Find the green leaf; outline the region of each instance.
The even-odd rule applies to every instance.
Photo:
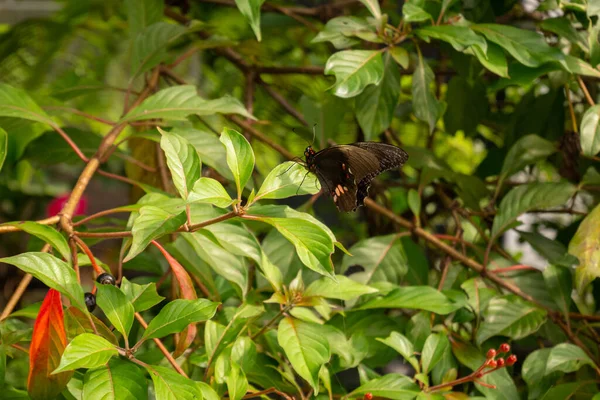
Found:
[[[600,152],[600,105],[596,105],[589,108],[582,117],[580,131],[580,140],[582,153],[587,156],[594,156]]]
[[[201,175],[201,161],[195,149],[187,140],[180,136],[162,130],[158,128],[162,135],[160,145],[165,154],[167,163],[175,186],[183,199],[187,200],[192,188]]]
[[[161,0],[125,0],[124,3],[127,15],[130,34],[130,37],[135,38],[137,34],[144,30],[147,27],[161,20],[163,16],[164,2]]]
[[[183,233],[182,235],[187,242],[193,247],[197,255],[213,269],[217,273],[229,281],[234,283],[239,287],[241,292],[245,295],[248,285],[247,281],[248,277],[247,267],[242,258],[233,254],[222,247],[213,240],[213,236],[209,231],[201,230],[193,233]]]
[[[587,2],[587,6],[586,13],[588,17],[590,17],[600,15],[600,2],[597,0],[590,0],[588,1]]]
[[[536,209],[546,209],[563,205],[576,193],[577,189],[575,186],[567,182],[536,182],[538,183],[525,184],[514,188],[503,198],[493,224],[492,232],[492,236],[496,237],[510,227],[521,214]]]
[[[359,283],[343,275],[336,275],[336,281],[335,281],[328,277],[321,278],[311,283],[304,293],[304,297],[316,296],[344,300],[350,300],[366,294],[375,293],[379,291],[376,289]]]
[[[353,279],[357,280],[364,284],[380,282],[387,282],[399,285],[410,267],[404,244],[407,244],[396,234],[380,236],[362,240],[357,243],[349,249],[352,256],[345,255],[342,262],[342,272],[346,270],[353,265],[359,265],[364,268],[364,272],[359,275],[353,273]]]
[[[182,207],[173,207],[169,210],[162,209],[154,206],[143,206],[139,211],[139,215],[134,221],[132,229],[132,243],[128,253],[123,261],[127,262],[139,254],[149,245],[151,241],[167,234],[174,232],[186,222],[186,215]]]
[[[244,136],[238,132],[228,128],[224,128],[220,138],[220,140],[225,146],[227,154],[227,163],[233,174],[237,189],[238,197],[240,197],[243,189],[251,175],[255,164],[255,157],[251,146]]]
[[[483,53],[487,53],[487,43],[484,38],[478,35],[467,26],[447,25],[434,25],[420,28],[414,31],[418,36],[424,39],[428,42],[431,38],[444,41],[450,44],[458,51],[463,51],[470,46],[476,46],[480,48]]]
[[[600,77],[600,72],[582,59],[568,55],[564,55],[564,59],[560,60],[559,63],[563,68],[563,69],[572,74],[587,76],[598,78]]]
[[[412,365],[416,372],[420,372],[419,362],[415,356],[415,352],[412,342],[403,335],[399,333],[394,331],[385,339],[377,338],[377,340],[383,343],[397,351],[404,359]]]
[[[600,23],[596,22],[596,24],[594,25],[590,23],[588,29],[589,33],[588,38],[588,44],[590,51],[589,59],[592,66],[596,68],[600,60],[600,43],[599,39],[600,29]]]
[[[25,272],[30,274],[41,281],[49,287],[57,290],[70,298],[73,304],[87,313],[87,308],[84,301],[84,294],[75,272],[67,263],[47,253],[35,252],[29,252],[10,257],[0,258],[0,262],[2,262],[13,265]]]
[[[497,44],[503,48],[521,63],[529,67],[536,67],[546,62],[558,61],[563,59],[563,54],[559,49],[551,47],[547,44],[542,35],[532,31],[517,28],[509,25],[491,24],[475,24],[470,26],[475,31],[484,35],[488,40]]]
[[[349,394],[348,397],[354,397],[363,396],[368,393],[370,393],[374,396],[378,396],[390,399],[401,400],[413,400],[420,392],[419,386],[409,378],[400,374],[387,374],[385,376],[371,380],[361,386]]]
[[[578,258],[579,262],[575,272],[575,288],[580,295],[583,295],[587,287],[595,278],[600,277],[600,250],[597,245],[600,240],[600,205],[597,206],[584,218],[570,242],[568,248],[569,253]]]
[[[489,303],[484,313],[484,320],[477,332],[477,343],[481,344],[486,340],[494,336],[506,336],[515,340],[523,338],[537,331],[546,320],[546,311],[520,299],[515,295],[508,295],[506,296],[493,298]]]
[[[226,161],[226,152],[225,148],[214,133],[190,128],[173,128],[170,132],[183,137],[194,146],[201,159],[203,164],[207,165],[213,168],[221,175],[229,180],[233,181],[233,176],[230,171]]]
[[[549,264],[543,271],[543,275],[547,288],[557,306],[558,306],[565,316],[568,314],[571,303],[571,294],[573,287],[571,269],[557,265]]]
[[[260,16],[260,9],[265,0],[235,0],[236,6],[248,21],[252,28],[256,37],[259,42],[261,41]]]
[[[113,325],[124,337],[128,336],[132,326],[135,312],[134,307],[123,292],[115,286],[96,283],[97,291],[96,298],[98,306],[102,309],[109,320]]]
[[[547,361],[545,375],[547,375],[553,372],[558,371],[568,373],[574,372],[578,370],[584,365],[589,365],[593,367],[595,364],[585,352],[578,346],[568,343],[562,343],[552,348]]]
[[[13,222],[2,224],[3,225],[12,225],[28,233],[37,237],[47,243],[48,243],[59,252],[62,257],[69,263],[71,259],[71,253],[67,242],[63,235],[62,235],[55,229],[50,226],[37,223],[33,221],[24,221],[22,222]]]
[[[457,310],[461,305],[454,303],[443,294],[430,286],[407,286],[395,289],[385,296],[373,299],[362,305],[359,309],[363,310],[367,309],[386,308],[411,309],[424,310],[433,312],[437,314],[445,315]]]
[[[416,117],[428,124],[430,132],[434,130],[437,122],[441,116],[443,111],[443,106],[436,98],[430,88],[431,83],[434,81],[434,73],[424,60],[419,52],[418,62],[413,74],[412,83],[413,105],[413,111]]]
[[[336,96],[344,98],[350,98],[358,95],[363,92],[367,86],[372,84],[379,85],[383,79],[384,73],[384,66],[380,51],[352,50],[345,50],[333,54],[328,60],[325,67],[325,75],[335,75],[336,79],[336,83],[332,86],[333,92]]]
[[[168,55],[166,48],[185,33],[186,29],[180,25],[163,22],[158,22],[146,27],[138,33],[133,42],[132,48],[131,71],[131,79],[149,70],[167,59]]]
[[[409,55],[407,50],[401,47],[394,47],[389,50],[388,50],[391,55],[398,65],[400,65],[403,69],[407,69],[409,65],[410,60],[409,59]]]
[[[522,376],[528,387],[528,394],[533,398],[541,398],[543,394],[547,392],[549,388],[555,384],[556,380],[560,378],[561,374],[557,372],[546,374],[546,368],[547,362],[551,352],[552,348],[545,348],[536,350],[527,356],[522,365]]]
[[[587,52],[588,50],[588,45],[585,36],[580,33],[575,27],[573,23],[566,17],[559,17],[555,18],[549,18],[545,19],[539,23],[539,27],[544,30],[557,34],[558,36],[566,39],[572,43],[578,45],[583,50]]]
[[[4,129],[0,128],[0,172],[2,169],[3,165],[6,158],[8,145],[8,135],[6,131]]]
[[[314,194],[319,191],[318,182],[312,179],[305,179],[308,170],[300,164],[290,161],[278,165],[268,174],[254,199],[255,202],[264,199],[282,199],[297,195]]]
[[[317,394],[319,389],[318,380],[318,374],[322,366],[330,360],[330,349],[329,344],[320,331],[319,325],[294,319],[286,316],[279,324],[277,339],[279,344],[283,349],[294,370],[304,379],[308,382]]]
[[[154,282],[142,285],[130,282],[126,277],[123,277],[121,283],[120,288],[131,303],[133,305],[136,312],[144,311],[161,302],[164,298],[157,293],[156,285]]]
[[[118,352],[115,346],[102,337],[88,333],[84,333],[74,338],[67,346],[63,354],[58,368],[51,373],[54,374],[65,371],[74,370],[80,368],[95,368],[105,364],[114,356],[118,356]]]
[[[154,388],[156,399],[165,400],[202,400],[202,393],[198,384],[194,381],[181,375],[172,369],[153,365],[147,365],[145,366],[149,373],[154,384]]]
[[[24,90],[13,87],[4,83],[0,83],[0,116],[5,117],[13,117],[35,121],[53,125],[54,123],[50,118],[31,98]]]
[[[411,188],[408,193],[408,197],[407,199],[410,210],[412,211],[415,216],[419,216],[421,212],[421,198],[417,190]]]
[[[178,299],[168,303],[148,325],[142,337],[143,340],[163,337],[170,334],[181,332],[184,328],[190,324],[208,320],[213,317],[219,304],[205,299],[188,300],[182,299]]]
[[[490,71],[503,78],[509,78],[508,67],[506,57],[502,48],[494,43],[487,42],[487,53],[483,52],[479,46],[471,46],[465,53],[474,54],[482,65]]]
[[[109,361],[107,365],[87,371],[84,378],[82,393],[82,399],[99,398],[106,400],[143,400],[148,399],[148,389],[145,375],[140,368],[131,362],[114,358]]]
[[[380,84],[368,86],[356,99],[355,107],[357,119],[365,135],[365,140],[370,140],[385,130],[390,126],[392,119],[400,94],[400,73],[398,68],[389,55],[387,55],[384,60],[385,66],[384,76]]]
[[[409,2],[405,2],[403,6],[402,11],[403,17],[405,22],[420,22],[429,20],[433,20],[431,14],[430,14],[418,5]]]
[[[425,342],[421,355],[422,373],[428,374],[442,358],[444,354],[449,347],[450,343],[446,335],[439,334],[431,334]]]
[[[196,181],[191,192],[189,193],[188,202],[191,203],[206,203],[214,205],[221,208],[225,208],[232,204],[234,200],[229,195],[221,183],[214,179],[203,177]]]
[[[500,176],[502,180],[511,175],[521,170],[526,166],[545,159],[556,152],[558,150],[553,143],[536,135],[525,135],[515,142],[508,152],[504,160]]]
[[[333,239],[331,231],[318,221],[307,214],[298,212],[288,207],[276,206],[253,206],[248,211],[248,216],[253,219],[264,222],[273,226],[294,245],[299,258],[307,267],[323,275],[332,276],[334,270],[331,255],[334,251]]]
[[[336,49],[348,48],[360,42],[358,40],[352,37],[368,33],[374,33],[372,27],[364,18],[352,16],[343,16],[334,18],[328,20],[324,28],[310,43],[316,43],[328,41],[331,42]]]
[[[378,21],[382,16],[380,6],[378,0],[360,0],[360,1]]]
[[[551,240],[537,232],[531,232],[517,231],[520,237],[532,246],[535,251],[545,258],[551,263],[560,263],[564,258],[567,253],[567,248],[562,243],[555,240]]]
[[[230,363],[230,368],[226,380],[228,391],[228,395],[230,399],[235,400],[240,400],[245,395],[248,390],[248,381],[244,372],[236,362],[232,361]]]
[[[147,98],[139,105],[130,111],[120,122],[122,123],[143,120],[161,118],[171,120],[185,120],[187,116],[192,114],[201,116],[208,115],[212,115],[216,113],[229,114],[239,114],[247,118],[254,118],[237,99],[229,96],[225,96],[214,100],[205,100],[198,96],[196,88],[192,85],[182,85],[164,89]]]

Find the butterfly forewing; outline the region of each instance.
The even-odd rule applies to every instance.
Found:
[[[307,158],[307,167],[317,175],[323,189],[333,197],[334,202],[340,211],[352,211],[363,204],[364,199],[367,195],[372,179],[383,171],[398,167],[404,164],[408,158],[408,154],[403,150],[395,146],[373,142],[359,142],[354,144],[334,146],[323,150]]]

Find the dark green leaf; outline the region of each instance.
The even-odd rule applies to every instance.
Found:
[[[242,14],[248,21],[251,26],[254,33],[259,43],[261,40],[260,17],[260,9],[265,0],[235,0],[236,5]]]
[[[165,48],[186,32],[186,29],[180,25],[163,22],[157,22],[146,27],[137,34],[133,43],[132,50],[131,74],[133,78],[149,70],[163,61],[169,56]]]
[[[0,172],[2,169],[2,167],[6,158],[7,153],[8,139],[8,135],[6,131],[4,129],[0,128]]]
[[[383,79],[384,71],[384,66],[380,51],[352,50],[347,50],[334,53],[328,60],[325,67],[325,75],[335,75],[336,79],[336,84],[332,87],[334,95],[344,98],[349,98],[357,96],[364,91],[366,87],[372,84],[379,85]]]
[[[557,305],[565,316],[568,314],[571,302],[571,293],[573,288],[572,279],[572,273],[568,268],[551,264],[544,269],[543,274],[545,282],[549,292]]]
[[[545,159],[557,151],[556,147],[553,143],[542,138],[536,135],[526,135],[515,142],[506,155],[502,168],[501,176],[503,179],[511,175],[529,165]]]
[[[430,26],[420,28],[414,31],[418,36],[428,41],[432,38],[444,41],[450,44],[458,51],[462,51],[471,46],[477,46],[484,54],[487,53],[487,43],[483,37],[478,35],[467,26],[447,25],[432,25]]]
[[[95,368],[105,364],[114,356],[118,356],[118,352],[115,346],[100,336],[88,333],[83,333],[77,337],[67,345],[63,354],[58,368],[52,373],[54,374],[65,371],[74,370],[80,368]]]
[[[445,315],[457,310],[461,305],[454,303],[443,294],[430,286],[407,286],[393,290],[386,296],[373,299],[362,305],[359,309],[393,308],[404,309],[410,309],[425,310],[433,312],[437,314]]]
[[[159,338],[174,333],[180,332],[188,325],[194,323],[207,320],[213,317],[216,312],[219,303],[215,303],[205,299],[190,300],[178,299],[168,303],[148,325],[142,337],[143,341],[144,339]]]
[[[452,133],[461,130],[468,135],[474,133],[481,120],[485,117],[488,110],[486,92],[485,87],[478,81],[471,83],[466,79],[457,76],[452,78],[448,84],[447,98],[452,100],[448,102],[448,106],[444,116],[444,125],[447,132]]]
[[[577,30],[572,22],[566,17],[559,17],[555,18],[547,18],[540,22],[539,26],[544,30],[555,33],[560,37],[562,37],[577,45],[583,50],[587,52],[588,46],[585,37]]]
[[[46,113],[34,102],[24,90],[13,87],[4,83],[0,83],[0,116],[9,117],[21,118],[53,125],[54,123]]]
[[[161,20],[163,16],[164,1],[159,0],[124,0],[129,25],[130,37],[135,38],[137,34],[141,32],[145,28]]]
[[[555,240],[551,240],[537,232],[531,232],[517,231],[522,239],[531,245],[535,251],[552,263],[557,263],[562,260],[567,252],[567,248],[561,243]]]
[[[416,117],[428,124],[430,133],[434,130],[437,122],[441,116],[443,111],[443,107],[432,92],[430,86],[434,79],[434,73],[424,60],[421,54],[419,54],[417,65],[413,74],[412,84],[413,104],[413,111]]]

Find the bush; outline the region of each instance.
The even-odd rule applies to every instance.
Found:
[[[598,392],[599,359],[597,321],[600,206],[596,205],[600,176],[595,168],[600,150],[598,91],[600,6],[594,2],[522,2],[427,0],[284,4],[254,0],[189,2],[185,1],[133,0],[123,2],[64,2],[62,10],[47,19],[30,19],[4,28],[0,40],[0,130],[1,245],[6,301],[0,319],[0,385],[4,398],[126,399],[311,398],[331,399],[590,398]],[[321,193],[318,179],[297,159],[308,143],[318,149],[359,141],[380,141],[404,148],[410,157],[405,166],[375,179],[364,207],[353,213],[342,213]]]

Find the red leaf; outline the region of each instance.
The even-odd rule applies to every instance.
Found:
[[[73,373],[73,371],[50,375],[58,366],[67,343],[63,317],[63,311],[60,293],[50,288],[43,302],[35,322],[29,354],[30,358],[30,367],[28,381],[28,389],[29,395],[33,400],[54,398],[65,388]]]
[[[189,275],[182,265],[172,256],[156,241],[151,241],[161,252],[169,264],[171,268],[172,273],[176,280],[180,291],[181,298],[191,300],[197,299],[197,295],[191,279]],[[175,359],[182,354],[183,354],[193,341],[197,333],[197,329],[195,324],[190,324],[182,332],[179,336],[174,354]]]

